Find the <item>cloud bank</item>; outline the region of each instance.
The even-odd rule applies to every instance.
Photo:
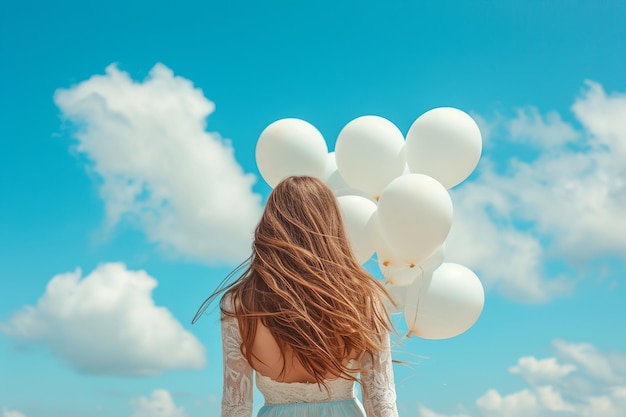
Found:
[[[79,270],[58,275],[51,279],[44,293],[35,306],[26,306],[19,310],[5,323],[0,323],[0,330],[16,339],[30,341],[48,348],[78,371],[89,374],[142,376],[159,374],[167,370],[203,368],[206,360],[204,348],[197,338],[185,329],[166,308],[156,306],[151,294],[157,284],[156,280],[143,271],[130,271],[121,263],[102,264],[83,279]]]
[[[143,231],[149,240],[171,253],[212,263],[237,262],[248,256],[253,229],[261,214],[261,197],[251,191],[256,177],[245,173],[235,159],[232,147],[216,133],[206,132],[206,119],[214,110],[214,105],[188,80],[174,74],[164,65],[156,64],[144,82],[137,82],[114,65],[107,67],[104,75],[96,75],[70,88],[57,90],[53,98],[63,115],[75,128],[76,150],[88,160],[88,166],[98,180],[99,193],[105,204],[107,230],[124,221]]]
[[[6,407],[3,407],[2,411],[2,417],[26,417],[25,414],[22,413],[16,410],[7,409]]]
[[[131,417],[186,417],[187,415],[183,407],[176,406],[171,395],[167,390],[161,389],[156,389],[148,397],[142,396],[131,400],[130,404],[133,410]]]
[[[488,156],[483,157],[476,180],[465,184],[452,192],[456,210],[454,223],[447,245],[447,256],[450,261],[461,263],[475,270],[487,285],[496,287],[509,298],[526,302],[544,302],[569,292],[578,277],[563,272],[560,276],[545,272],[547,260],[556,259],[572,266],[594,259],[615,256],[626,260],[626,224],[623,213],[626,202],[626,135],[626,95],[618,93],[609,94],[597,83],[589,81],[571,108],[579,127],[567,122],[555,111],[542,116],[536,108],[520,109],[512,120],[499,117],[491,124],[482,120],[492,135],[500,135],[506,139],[488,138],[490,149],[505,148],[513,143],[522,147],[519,156],[510,157],[505,170],[498,169]]]
[[[498,168],[488,155],[483,157],[475,179],[451,191],[456,209],[452,230],[447,242],[447,260],[465,265],[476,271],[487,287],[494,287],[507,297],[521,302],[544,302],[570,292],[578,278],[575,271],[581,262],[614,256],[626,259],[626,225],[622,213],[626,203],[626,136],[626,95],[606,92],[600,84],[589,81],[571,107],[574,122],[569,122],[554,110],[543,114],[535,107],[519,108],[513,118],[498,115],[493,122],[479,115],[474,115],[489,136],[485,141],[488,150],[518,146],[520,153],[509,158],[505,169]],[[205,132],[206,118],[215,108],[190,81],[174,75],[167,67],[158,63],[144,82],[136,82],[112,64],[103,75],[95,76],[71,88],[57,91],[54,99],[65,117],[76,127],[77,150],[85,156],[99,181],[99,191],[106,207],[106,225],[110,228],[124,221],[142,229],[148,238],[169,252],[213,263],[238,261],[248,256],[252,231],[261,213],[261,197],[250,191],[255,178],[245,174],[234,158],[232,147],[217,134]],[[570,267],[547,272],[547,265],[555,260]]]
[[[419,417],[447,417],[460,416],[501,417],[554,417],[558,416],[587,417],[618,417],[626,415],[626,354],[602,352],[589,343],[573,343],[558,339],[553,341],[555,356],[541,359],[530,356],[520,358],[516,364],[508,369],[511,374],[520,375],[528,386],[514,393],[502,394],[496,389],[490,389],[475,401],[475,410],[469,414],[464,406],[462,414],[439,414],[422,404],[418,405]]]

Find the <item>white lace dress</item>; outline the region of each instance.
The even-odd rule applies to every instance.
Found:
[[[360,379],[362,388],[363,407],[356,397],[354,382],[346,379],[328,380],[328,391],[314,383],[291,383],[277,382],[256,372],[256,385],[265,398],[265,405],[259,412],[259,417],[390,417],[397,417],[396,398],[390,350],[388,342],[386,349],[373,357],[373,362],[369,355],[365,355],[362,364],[351,362],[352,367],[372,370],[362,374]],[[224,383],[222,402],[222,417],[252,417],[253,379],[253,370],[240,351],[242,340],[236,318],[222,318],[222,332]]]

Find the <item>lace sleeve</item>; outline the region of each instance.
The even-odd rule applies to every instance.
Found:
[[[253,396],[252,369],[246,359],[241,353],[240,348],[242,341],[238,326],[237,319],[232,317],[222,317],[221,325],[223,354],[223,363],[224,381],[222,403],[222,417],[251,417],[252,413],[252,400]]]
[[[367,417],[398,417],[396,402],[396,396],[390,346],[389,336],[387,336],[384,351],[373,354],[373,358],[366,354],[363,360],[363,368],[369,372],[363,372],[361,376],[362,393],[364,406]]]

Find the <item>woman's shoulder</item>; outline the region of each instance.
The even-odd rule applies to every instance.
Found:
[[[220,307],[222,314],[222,315],[227,314],[234,314],[235,310],[233,298],[233,295],[229,292],[228,292],[224,294],[220,300]]]
[[[225,293],[220,300],[220,308],[223,316],[224,314],[233,316],[242,311],[243,310],[248,310],[244,304],[241,296],[239,296],[230,291]]]

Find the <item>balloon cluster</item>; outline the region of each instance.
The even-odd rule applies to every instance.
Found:
[[[470,328],[481,314],[484,303],[484,291],[479,279],[472,271],[462,265],[444,262],[445,242],[452,224],[453,206],[448,189],[464,181],[476,167],[482,150],[481,133],[475,121],[466,113],[455,108],[443,107],[424,112],[411,126],[406,136],[391,122],[379,116],[363,116],[349,122],[338,135],[335,151],[330,153],[322,134],[307,121],[291,118],[278,120],[265,128],[257,141],[256,160],[260,173],[268,184],[274,188],[285,176],[306,175],[323,179],[336,195],[353,251],[359,262],[365,263],[375,254],[387,288],[403,311],[410,333],[429,339],[442,339],[456,336]]]

